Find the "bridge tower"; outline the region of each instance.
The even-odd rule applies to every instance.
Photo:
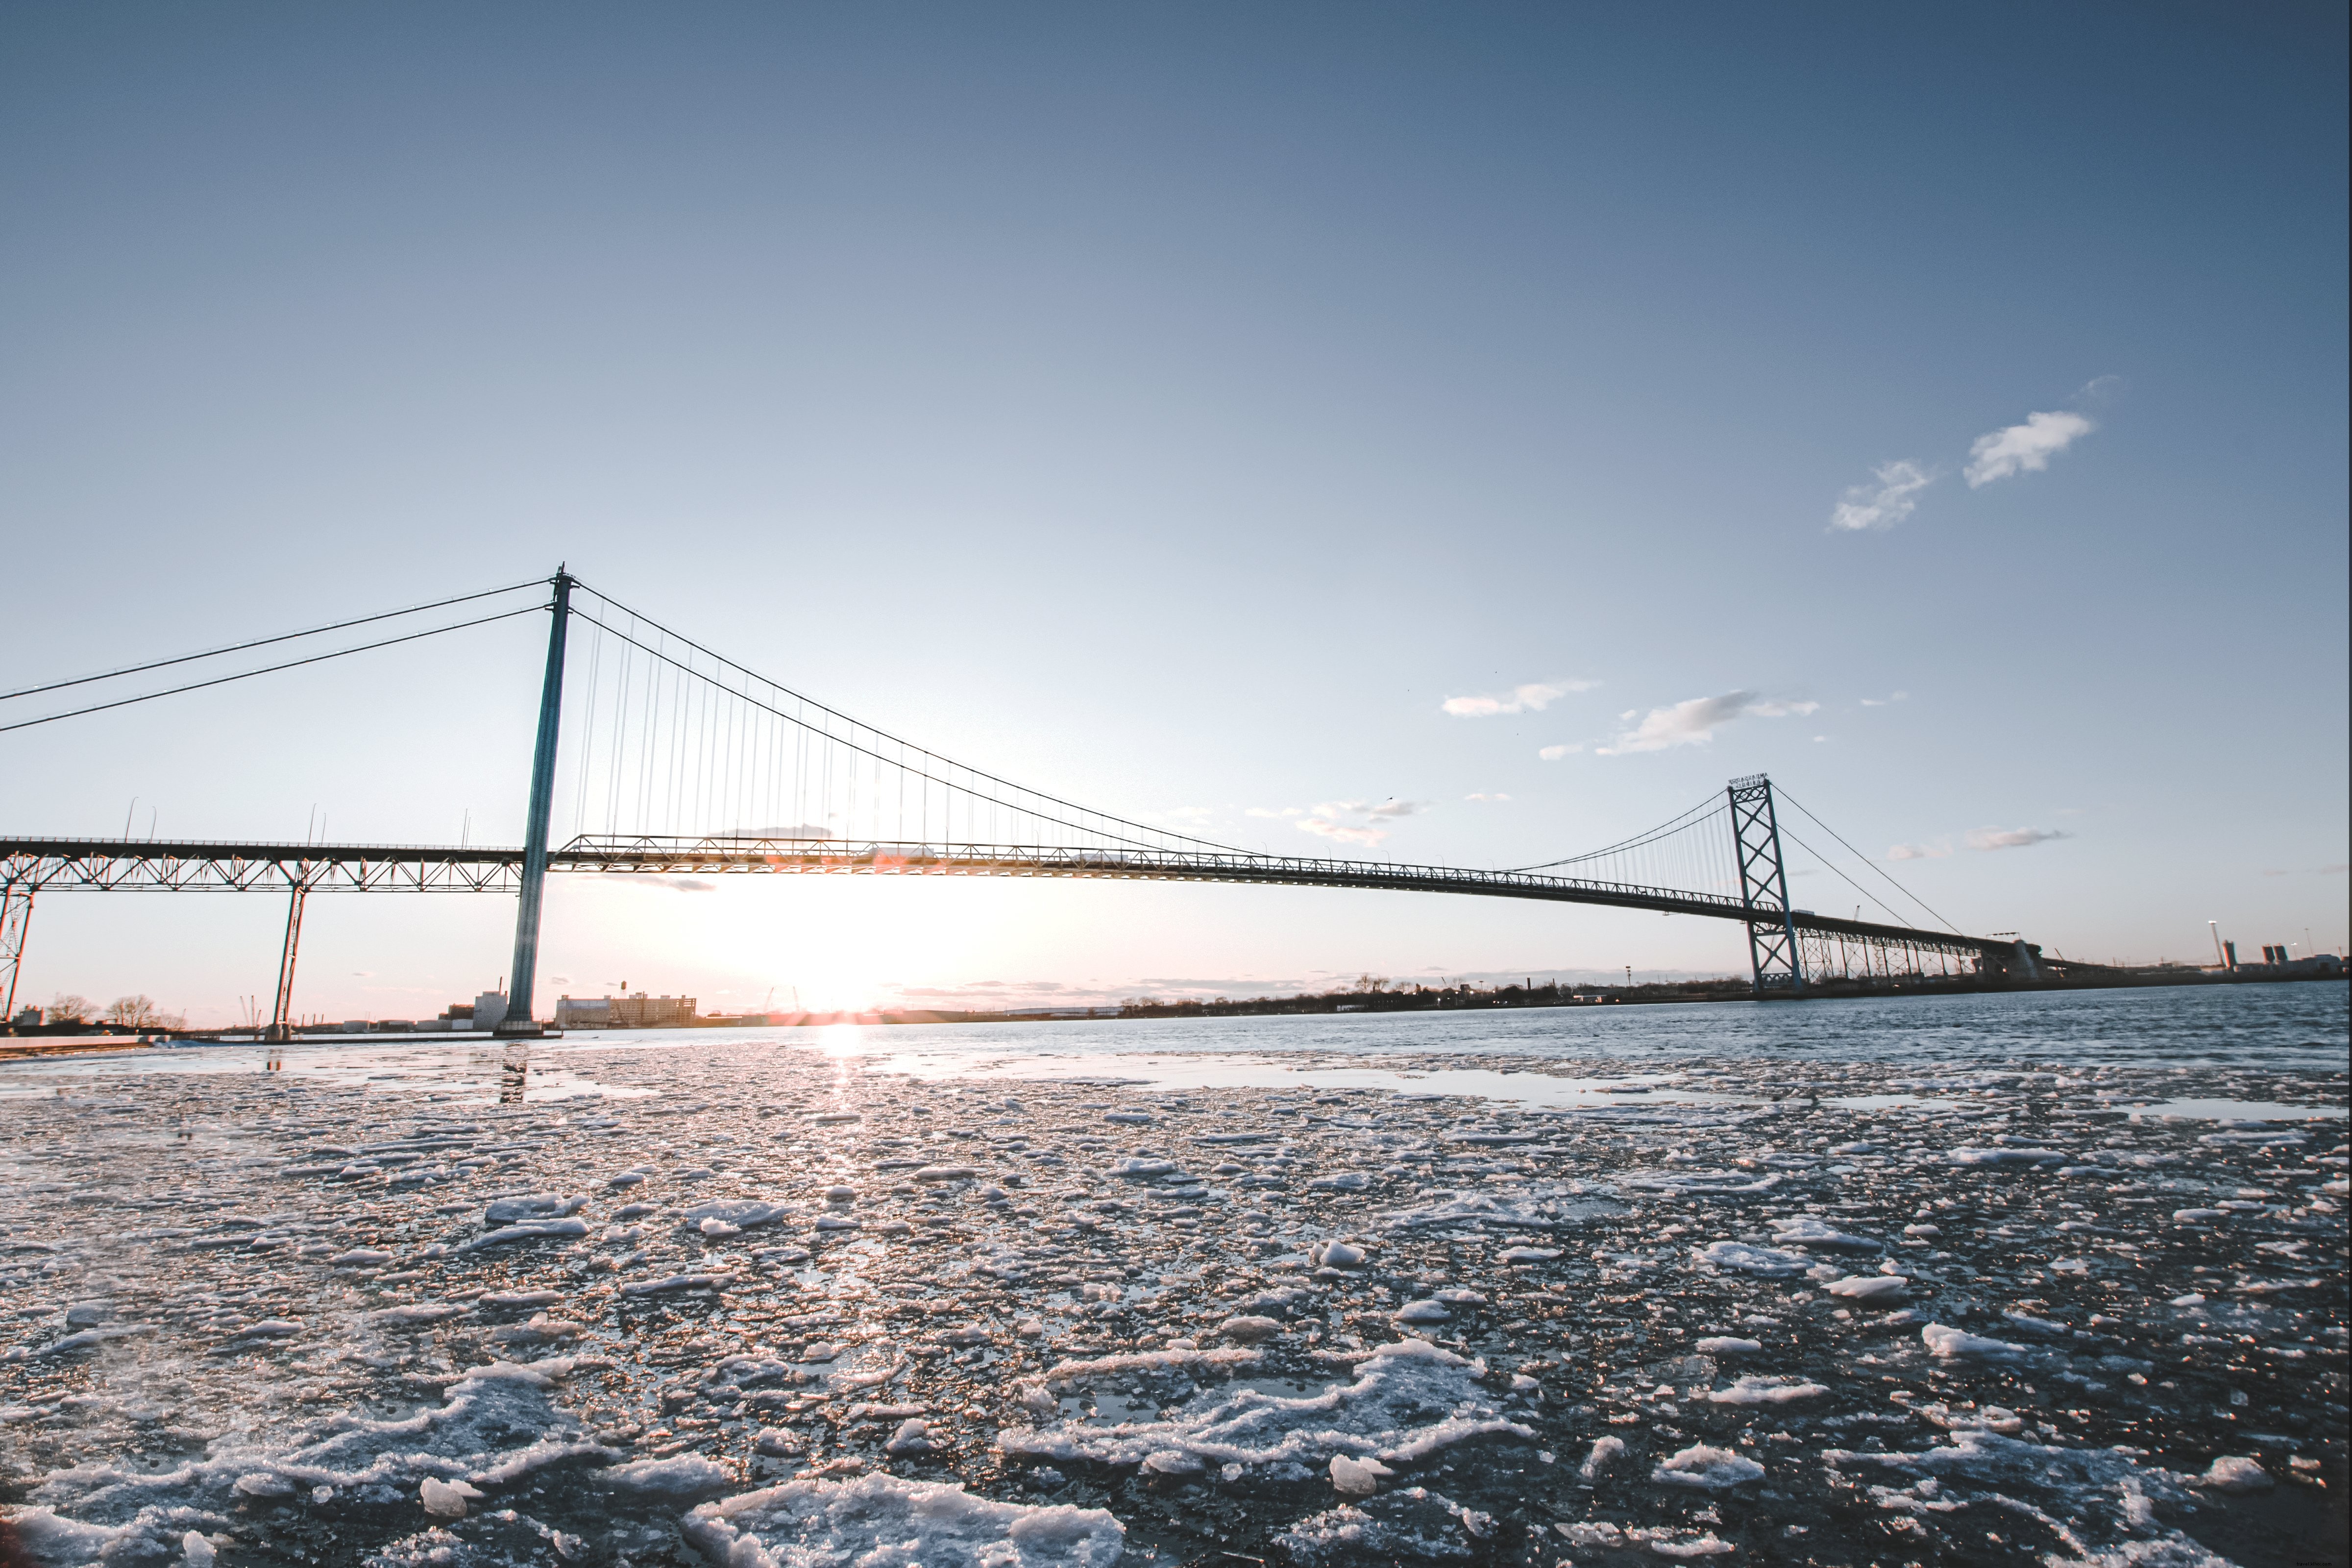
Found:
[[[37,884],[29,880],[21,882],[12,879],[0,886],[0,990],[5,990],[5,1000],[0,1000],[0,1026],[14,1022],[16,991],[24,946]]]
[[[533,1016],[533,994],[560,728],[570,593],[574,581],[562,566],[553,580],[551,604],[552,618],[531,777],[508,1011],[494,1031],[501,1035],[536,1035],[542,1031]]]
[[[1759,999],[1801,996],[1804,989],[1801,954],[1791,914],[1770,781],[1760,773],[1731,780],[1727,789],[1744,906],[1747,910],[1755,992]]]

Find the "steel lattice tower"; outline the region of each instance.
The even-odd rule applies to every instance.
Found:
[[[1802,995],[1804,986],[1801,956],[1790,907],[1770,783],[1767,775],[1760,773],[1733,780],[1727,788],[1748,933],[1756,995],[1759,998]]]

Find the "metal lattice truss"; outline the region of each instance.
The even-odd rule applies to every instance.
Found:
[[[247,843],[0,838],[0,884],[44,890],[282,891],[301,884],[314,889],[514,893],[519,890],[522,854],[516,848],[385,846],[320,846]]]
[[[1619,907],[1740,921],[1806,946],[1800,959],[1826,973],[1857,972],[1812,955],[1835,950],[1878,952],[1874,972],[1889,972],[1885,953],[1937,954],[1961,963],[2006,968],[2016,952],[2012,942],[1823,917],[1759,900],[1756,889],[1744,897],[1545,875],[1373,861],[1143,849],[773,838],[580,837],[548,852],[548,868],[554,874],[927,876],[1087,879],[1264,884],[1453,893]],[[300,884],[314,891],[518,892],[523,857],[520,848],[37,839],[0,837],[0,883],[22,890],[283,891]]]
[[[1761,774],[1733,780],[1728,788],[1744,914],[1748,923],[1755,987],[1759,995],[1776,992],[1802,993],[1804,972],[1799,941],[1789,906],[1778,827],[1769,779]]]

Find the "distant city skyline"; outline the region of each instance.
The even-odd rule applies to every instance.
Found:
[[[2340,6],[1714,9],[1076,6],[320,11],[20,6],[0,20],[0,198],[11,599],[7,689],[571,568],[744,664],[951,756],[1101,809],[1247,848],[1517,866],[1606,843],[1762,770],[1967,931],[2015,930],[2075,957],[2210,959],[2210,920],[2244,950],[2347,942],[2346,17]],[[780,879],[552,885],[540,1009],[610,974],[730,1009],[789,985],[815,1007],[1315,988],[1356,976],[1740,973],[1734,924],[1495,900],[1251,887]],[[417,843],[519,839],[544,622],[532,618],[0,738],[7,830]],[[141,993],[212,1024],[275,979],[281,898],[54,893],[37,908],[18,1004]],[[299,1012],[414,1018],[493,985],[508,964],[511,900],[321,893],[306,921]],[[1835,908],[1843,884],[1794,858],[1803,903]]]

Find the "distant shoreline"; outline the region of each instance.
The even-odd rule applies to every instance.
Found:
[[[1170,1002],[1144,999],[1103,1007],[989,1010],[907,1009],[740,1015],[639,1028],[605,1025],[572,1033],[628,1034],[691,1029],[883,1026],[1230,1017],[1452,1013],[1750,1001],[1754,990],[1747,980],[1723,979],[1633,985],[1353,990],[1271,998]],[[2107,970],[2035,982],[1987,984],[1969,980],[1913,977],[1873,984],[1836,979],[1808,984],[1804,1000],[2111,990],[2213,985],[2268,985],[2345,981],[2341,973],[2254,973],[2197,970],[2128,972]],[[174,1045],[265,1044],[245,1029],[133,1030],[100,1026],[86,1034],[47,1026],[0,1035],[0,1062]],[[412,1030],[298,1034],[291,1045],[383,1041],[507,1044],[564,1037],[552,1029],[537,1037]]]

